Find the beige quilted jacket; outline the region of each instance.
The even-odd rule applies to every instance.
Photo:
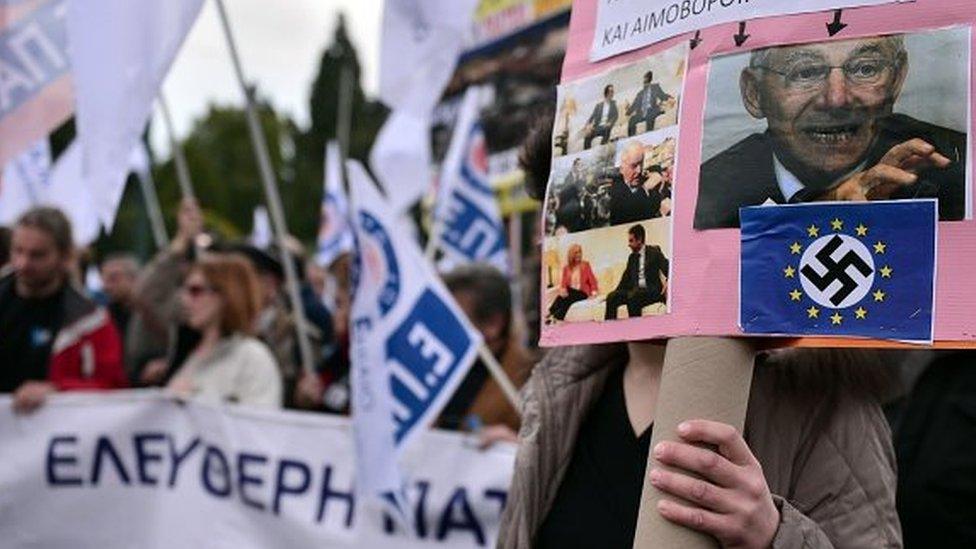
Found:
[[[895,506],[896,473],[890,431],[878,405],[868,398],[791,398],[784,389],[776,369],[790,365],[759,365],[755,371],[744,436],[763,467],[767,482],[781,511],[781,522],[773,543],[773,548],[878,548],[901,547],[901,533]],[[556,348],[537,366],[522,392],[523,418],[515,470],[498,545],[505,548],[529,548],[552,503],[570,460],[577,432],[591,405],[600,395],[611,368],[622,366],[626,360],[626,346],[620,345]]]

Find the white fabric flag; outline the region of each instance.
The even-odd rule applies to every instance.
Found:
[[[470,324],[423,255],[416,242],[396,229],[396,216],[360,164],[351,160],[347,165],[352,205],[352,222],[356,243],[353,277],[354,291],[351,310],[352,414],[356,435],[359,469],[358,488],[374,502],[377,496],[387,500],[397,499],[403,485],[398,466],[398,459],[403,449],[437,417],[474,361],[482,337]]]
[[[273,238],[269,215],[267,210],[262,204],[254,208],[253,215],[252,231],[249,239],[251,244],[256,247],[262,249],[269,248],[273,242]]]
[[[430,137],[431,114],[453,72],[471,31],[476,0],[386,0],[384,14],[380,66],[380,97],[393,111],[377,138],[370,155],[371,166],[386,190],[395,211],[403,212],[419,200],[431,183],[431,165]]]
[[[129,155],[139,139],[151,112],[151,105],[170,66],[201,8],[203,0],[69,0],[67,25],[77,104],[76,122],[81,149],[83,177],[80,183],[95,197],[96,212],[106,227],[112,226],[128,173]]]
[[[51,153],[48,139],[44,138],[36,142],[28,149],[6,164],[0,177],[0,225],[12,225],[20,215],[32,207],[41,203],[47,195],[47,189],[51,168]]]
[[[325,157],[323,198],[321,208],[320,221],[315,258],[318,264],[325,267],[329,265],[338,257],[344,253],[351,252],[353,248],[353,237],[348,219],[349,211],[348,203],[342,181],[341,153],[338,145],[335,141],[331,141],[327,144]]]
[[[61,209],[71,221],[75,243],[80,246],[86,246],[97,239],[102,229],[102,225],[95,202],[96,198],[91,190],[79,184],[82,179],[82,166],[81,149],[76,139],[58,158],[51,171],[47,187],[47,194],[43,203]]]
[[[473,85],[465,92],[446,157],[440,173],[434,223],[438,230],[439,241],[437,245],[444,255],[439,266],[444,270],[449,270],[458,265],[473,262],[488,262],[505,273],[509,273],[506,233],[497,200],[488,179],[488,162],[483,129],[479,121],[480,101],[484,89]]]

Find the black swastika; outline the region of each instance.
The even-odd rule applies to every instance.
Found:
[[[855,267],[865,278],[873,273],[873,269],[854,251],[848,251],[839,261],[835,261],[831,256],[845,242],[837,234],[814,256],[825,267],[826,273],[821,276],[808,264],[801,267],[801,274],[822,292],[835,281],[841,282],[841,288],[830,297],[830,301],[836,306],[843,302],[852,292],[858,288],[858,284],[847,272],[848,267]]]

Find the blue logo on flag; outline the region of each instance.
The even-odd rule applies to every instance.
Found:
[[[453,392],[454,386],[461,381],[460,376],[452,374],[459,368],[468,366],[464,360],[472,344],[471,338],[456,316],[433,291],[426,289],[411,311],[387,342],[387,362],[391,375],[391,388],[394,398],[393,407],[396,429],[395,437],[397,444],[422,419],[428,409],[439,407]]]
[[[470,200],[461,192],[456,190],[452,193],[450,205],[448,205],[450,218],[443,237],[444,245],[454,249],[466,257],[476,260],[484,260],[504,251],[505,247],[505,234],[503,228],[474,202]]]
[[[741,209],[740,326],[746,334],[808,335],[859,337],[915,341],[932,341],[932,335],[937,209],[933,200],[860,203],[841,203],[751,207]]]

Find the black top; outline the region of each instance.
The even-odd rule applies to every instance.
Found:
[[[14,392],[25,380],[46,380],[51,348],[62,322],[62,301],[64,292],[60,291],[49,297],[37,299],[26,299],[18,296],[11,283],[8,291],[0,293],[0,393]]]
[[[571,548],[575,547],[632,548],[645,470],[648,457],[652,428],[648,428],[640,437],[635,437],[626,409],[623,386],[623,369],[619,368],[609,377],[603,393],[581,426],[572,457],[553,504],[536,537],[535,547]]]

